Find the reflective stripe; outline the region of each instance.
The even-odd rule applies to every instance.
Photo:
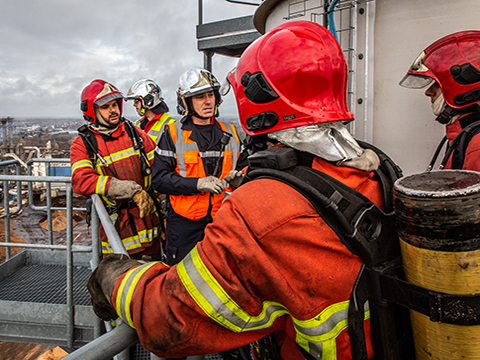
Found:
[[[221,157],[222,152],[218,151],[206,151],[204,152],[200,152],[200,156],[203,158],[212,157],[216,157],[217,159],[220,155]]]
[[[175,153],[173,151],[161,150],[161,149],[157,147],[155,150],[156,153],[161,156],[170,157],[175,158]]]
[[[91,161],[89,160],[82,160],[75,162],[72,166],[72,173],[79,168],[85,167],[89,167],[93,168],[93,165]]]
[[[116,308],[117,314],[119,311],[119,316],[133,328],[135,329],[131,316],[130,310],[130,306],[132,298],[133,293],[137,284],[141,277],[150,267],[154,266],[158,262],[151,262],[144,265],[139,266],[129,270],[123,279],[121,283],[117,293],[116,304]]]
[[[292,319],[296,332],[296,342],[318,359],[336,359],[336,337],[348,327],[348,314],[349,300],[333,304],[324,309],[321,313],[311,319],[305,320],[299,320],[293,317],[285,306],[276,302],[268,301],[262,302],[262,312],[256,316],[250,315],[239,306],[224,290],[209,271],[201,259],[196,247],[177,266],[177,271],[182,282],[191,296],[207,315],[215,321],[231,331],[238,332],[262,329],[270,327],[277,318],[284,315],[289,315]],[[369,318],[369,311],[365,312],[365,319]]]
[[[99,176],[97,180],[96,188],[95,193],[97,194],[106,195],[106,186],[108,178],[107,176]]]
[[[142,243],[148,243],[152,241],[156,237],[160,234],[159,227],[154,227],[149,229],[145,229],[138,232],[138,235],[135,235],[128,237],[122,239],[122,242],[126,250],[129,251],[138,248],[140,248]],[[109,241],[102,241],[102,253],[110,253],[108,252],[111,248]],[[112,216],[117,215],[115,218],[119,216],[116,214],[112,214],[110,217],[113,224],[115,220]]]

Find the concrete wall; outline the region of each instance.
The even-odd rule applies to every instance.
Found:
[[[424,94],[424,90],[406,89],[397,85],[421,51],[431,43],[447,34],[463,30],[480,29],[480,1],[476,0],[376,0],[374,47],[374,92],[373,143],[385,151],[409,174],[423,171],[428,164],[438,143],[444,134],[444,126],[434,121],[434,116],[431,111],[430,102]]]

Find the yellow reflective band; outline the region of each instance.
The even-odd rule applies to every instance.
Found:
[[[123,279],[117,292],[116,307],[117,312],[122,319],[129,324],[129,326],[135,329],[132,318],[131,317],[130,306],[132,298],[135,288],[139,281],[141,277],[147,270],[159,262],[151,262],[146,264],[129,270]]]
[[[100,194],[106,194],[106,186],[108,178],[107,176],[99,176],[97,181],[95,193]]]
[[[90,160],[81,160],[79,161],[74,163],[72,167],[72,175],[75,170],[76,170],[83,167],[88,167],[93,168],[93,166]]]
[[[196,247],[177,266],[177,272],[186,289],[195,301],[210,318],[231,331],[238,332],[255,330],[267,328],[280,316],[289,315],[293,322],[296,333],[296,342],[315,357],[319,359],[336,359],[336,339],[348,326],[348,318],[349,300],[333,304],[324,309],[319,315],[307,320],[300,320],[293,317],[285,306],[279,303],[265,300],[262,304],[262,312],[256,316],[252,316],[245,311],[230,297],[213,276],[203,262]],[[365,319],[369,319],[370,315],[367,301],[365,308]]]
[[[154,157],[155,151],[155,149],[154,149],[148,153],[147,156],[149,161],[152,161]]]

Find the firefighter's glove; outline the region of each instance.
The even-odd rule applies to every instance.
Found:
[[[111,298],[117,279],[125,272],[134,266],[145,263],[137,260],[130,260],[127,255],[117,254],[111,254],[101,261],[99,265],[92,274],[87,285],[91,301],[95,314],[105,321],[111,321],[119,317],[111,303]]]
[[[141,185],[136,182],[132,180],[120,180],[116,178],[112,177],[109,186],[107,193],[107,197],[113,200],[131,199],[138,191],[142,189]]]
[[[136,193],[133,197],[133,201],[137,204],[140,213],[140,217],[143,218],[155,212],[155,205],[152,199],[148,193],[144,190],[142,189]]]
[[[234,188],[238,188],[241,184],[243,180],[244,176],[244,175],[241,171],[237,170],[231,170],[227,176],[226,175],[225,180]]]
[[[197,182],[197,190],[201,192],[208,192],[213,193],[218,195],[219,194],[223,191],[222,181],[218,178],[213,176],[209,176],[204,178],[199,178]]]

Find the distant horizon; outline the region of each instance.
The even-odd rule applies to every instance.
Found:
[[[15,120],[53,120],[74,119],[83,120],[82,115],[72,116],[73,115],[61,116],[56,115],[54,116],[20,116],[22,117],[14,116],[0,116],[0,119],[7,118],[7,117],[11,118]],[[238,118],[238,116],[229,114],[225,115],[220,114],[219,119],[226,118],[230,119],[237,118]],[[126,116],[124,115],[123,117],[128,119],[129,120],[135,120],[140,117],[133,117],[128,115]],[[180,119],[184,116],[178,115],[174,115],[170,114],[173,118],[178,119]]]

